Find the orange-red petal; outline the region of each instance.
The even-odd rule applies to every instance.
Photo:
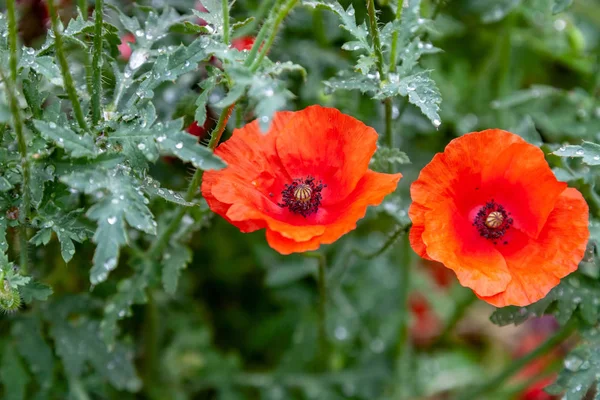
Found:
[[[316,105],[295,113],[286,126],[287,133],[278,136],[276,143],[277,152],[285,169],[292,179],[311,176],[327,185],[322,192],[324,205],[337,203],[345,199],[354,189],[359,181],[368,169],[369,162],[376,149],[377,139],[377,134],[373,128],[367,126],[360,121],[333,108],[326,108]]]
[[[422,239],[426,246],[427,255],[433,260],[438,261],[454,271],[462,285],[472,288],[476,293],[486,296],[494,295],[505,290],[511,279],[510,273],[503,257],[489,241],[481,237],[475,228],[461,214],[454,205],[447,206],[443,205],[428,212],[425,218],[424,231],[422,235]]]
[[[544,297],[555,286],[559,283],[560,279],[575,271],[584,254],[589,237],[588,218],[588,206],[580,192],[572,188],[567,188],[560,195],[542,230],[536,240],[518,232],[509,239],[509,244],[502,251],[513,279],[504,291],[491,297],[479,295],[487,302],[499,307],[510,305],[528,305]]]
[[[537,147],[527,143],[514,143],[500,153],[496,160],[485,166],[482,172],[482,182],[481,195],[485,198],[493,198],[497,203],[501,204],[509,211],[514,222],[514,227],[535,238],[542,229],[558,198],[568,185],[558,181],[546,162],[543,152]]]

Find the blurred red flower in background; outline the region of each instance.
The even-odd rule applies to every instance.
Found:
[[[313,105],[299,112],[276,112],[269,131],[261,134],[257,120],[234,132],[231,138],[216,149],[215,153],[229,165],[223,170],[205,172],[201,190],[211,209],[244,232],[250,232],[265,228],[267,241],[271,247],[283,254],[315,250],[322,244],[332,243],[356,227],[357,220],[365,216],[367,206],[379,204],[385,196],[395,190],[401,174],[384,174],[368,170],[369,162],[377,147],[377,132],[360,121],[335,109]]]
[[[120,45],[118,45],[118,49],[120,53],[121,58],[125,60],[126,61],[128,61],[132,53],[132,50],[129,44],[130,43],[135,43],[136,40],[134,35],[130,33],[126,33],[126,34],[122,36]]]
[[[230,47],[234,48],[240,51],[246,50],[250,50],[255,42],[255,38],[251,36],[244,36],[232,39]]]
[[[410,234],[411,245],[418,254],[425,258],[441,262],[455,272],[461,284],[471,288],[477,296],[495,306],[528,305],[544,297],[563,277],[576,270],[583,256],[589,235],[588,224],[588,207],[580,192],[557,180],[545,160],[543,152],[537,147],[527,143],[517,135],[496,129],[464,135],[450,142],[443,153],[437,154],[411,186],[412,203],[409,212],[413,225]]]

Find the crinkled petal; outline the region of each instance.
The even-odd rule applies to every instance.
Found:
[[[277,232],[267,229],[266,232],[266,238],[269,245],[275,250],[284,255],[299,252],[313,251],[318,249],[321,244],[320,238],[318,236],[307,241],[296,241],[285,237]]]
[[[424,230],[422,234],[422,239],[425,244],[428,256],[433,260],[438,261],[454,271],[461,284],[472,289],[478,294],[484,296],[490,296],[504,291],[511,280],[511,276],[503,257],[490,242],[480,236],[477,231],[458,211],[454,206],[443,205],[428,212],[425,219]]]
[[[367,171],[370,160],[376,149],[378,135],[373,128],[367,126],[360,121],[333,108],[326,108],[316,105],[295,113],[286,126],[286,133],[279,136],[276,141],[277,152],[288,174],[293,179],[311,176],[327,185],[322,192],[324,205],[338,203],[346,198],[355,188],[359,181]]]
[[[517,231],[509,231],[505,237],[508,243],[505,247],[499,246],[507,263],[511,275],[513,279],[504,291],[491,297],[483,296],[483,300],[498,307],[510,305],[524,306],[540,300],[554,287],[559,283],[560,279],[575,271],[583,257],[589,237],[588,218],[588,206],[580,192],[572,188],[566,188],[556,201],[554,210],[550,214],[539,236],[535,239]]]
[[[492,198],[509,212],[514,222],[514,227],[535,238],[542,229],[558,198],[568,185],[558,181],[546,162],[543,152],[535,146],[525,143],[514,143],[500,154],[495,161],[487,165],[482,172],[482,195],[488,198]]]

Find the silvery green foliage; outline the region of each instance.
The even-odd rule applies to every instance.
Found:
[[[309,7],[329,10],[335,13],[342,21],[341,27],[352,36],[353,40],[345,43],[341,49],[358,53],[358,58],[353,71],[347,70],[340,71],[337,76],[324,82],[329,93],[339,90],[358,90],[380,100],[395,97],[406,97],[410,103],[418,107],[425,116],[437,127],[442,123],[439,114],[439,105],[441,101],[441,95],[431,76],[431,71],[423,68],[419,63],[421,56],[441,51],[428,42],[420,39],[429,21],[421,17],[421,0],[411,0],[403,4],[402,18],[385,24],[380,30],[384,56],[389,59],[391,51],[392,36],[397,35],[397,69],[391,73],[389,64],[384,66],[387,78],[381,77],[376,65],[377,57],[365,22],[359,25],[356,22],[355,11],[351,4],[346,10],[338,3],[314,1],[304,2]]]

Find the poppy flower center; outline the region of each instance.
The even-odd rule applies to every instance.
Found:
[[[477,212],[473,224],[477,229],[480,235],[485,238],[493,241],[503,237],[508,229],[512,226],[513,220],[503,206],[492,200],[487,203]]]
[[[323,188],[327,186],[320,181],[317,183],[314,178],[309,176],[310,177],[304,178],[294,179],[291,184],[286,184],[285,188],[282,192],[282,202],[277,204],[283,208],[287,207],[291,212],[302,215],[304,217],[317,212],[322,200],[322,196],[321,192]]]

